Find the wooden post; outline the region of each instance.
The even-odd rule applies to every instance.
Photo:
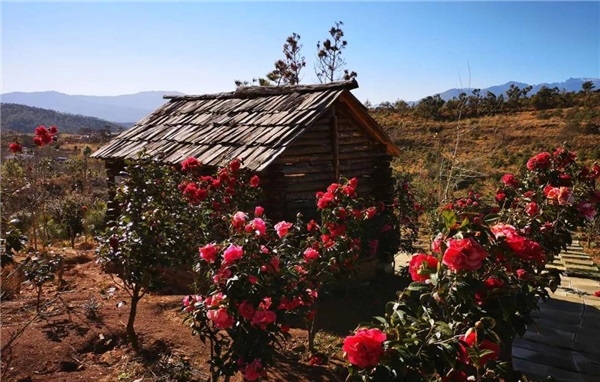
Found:
[[[338,121],[335,106],[332,109],[333,113],[331,125],[331,137],[333,157],[334,182],[339,182],[340,175],[339,156],[339,142]]]

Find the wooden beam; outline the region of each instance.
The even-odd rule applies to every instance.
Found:
[[[338,123],[338,119],[335,106],[332,107],[333,114],[331,124],[331,138],[333,154],[333,163],[334,177],[333,181],[338,182],[340,177],[339,158],[339,142]]]

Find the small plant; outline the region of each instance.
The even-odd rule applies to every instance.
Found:
[[[62,269],[63,258],[58,255],[50,259],[48,259],[41,257],[28,257],[23,264],[23,272],[25,281],[31,283],[35,288],[37,293],[36,304],[36,311],[39,315],[40,311],[41,296],[44,284],[54,280],[57,274],[59,277],[59,282]]]
[[[100,301],[93,296],[89,298],[89,300],[82,305],[82,307],[84,311],[85,316],[89,319],[94,320],[98,320],[100,316],[100,309],[102,305]]]

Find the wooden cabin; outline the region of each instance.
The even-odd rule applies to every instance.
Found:
[[[142,148],[152,158],[168,164],[178,164],[188,157],[193,156],[206,166],[216,167],[226,165],[232,158],[240,158],[243,166],[259,174],[265,195],[265,207],[270,218],[294,219],[299,211],[305,216],[312,216],[316,213],[315,194],[341,178],[358,177],[358,196],[374,196],[377,200],[390,201],[393,191],[393,181],[390,161],[401,152],[370,115],[367,110],[350,91],[359,85],[355,80],[318,85],[271,87],[244,87],[232,92],[206,95],[164,96],[169,101],[94,153],[91,157],[105,159],[109,182],[114,182],[126,159],[135,159]]]

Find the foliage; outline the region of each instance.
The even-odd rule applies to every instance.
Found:
[[[51,258],[47,257],[44,253],[40,256],[28,257],[21,265],[25,281],[32,284],[35,288],[37,292],[36,309],[37,313],[40,313],[40,308],[42,289],[45,284],[55,279],[56,274],[60,274],[62,268],[63,258],[57,255]]]
[[[191,258],[186,256],[193,247],[194,238],[188,234],[191,228],[186,217],[187,204],[176,190],[179,180],[178,172],[173,169],[145,159],[142,155],[139,160],[126,163],[125,179],[118,189],[116,199],[120,206],[120,214],[115,225],[109,228],[98,249],[101,262],[109,269],[114,270],[131,298],[130,313],[127,328],[128,335],[135,349],[138,344],[134,324],[137,306],[139,301],[153,284],[159,282],[164,268],[179,264],[191,263]]]
[[[71,247],[74,248],[75,244],[75,236],[84,232],[84,227],[83,223],[85,214],[90,200],[82,195],[77,193],[72,193],[60,198],[55,198],[48,202],[46,207],[50,215],[55,223],[59,224],[62,229],[66,232],[71,243]]]
[[[538,300],[557,288],[560,281],[558,273],[545,269],[545,264],[571,241],[571,231],[583,226],[588,219],[593,218],[600,204],[600,192],[595,189],[595,180],[600,177],[600,168],[588,168],[577,163],[575,155],[564,148],[559,148],[552,154],[544,152],[532,157],[527,164],[527,171],[520,176],[504,175],[496,200],[501,207],[486,205],[473,193],[441,208],[438,223],[439,233],[433,241],[431,254],[414,254],[408,269],[414,282],[401,292],[398,299],[389,303],[384,316],[360,325],[355,334],[346,338],[344,348],[350,363],[350,375],[357,380],[402,380],[425,381],[434,380],[465,381],[469,378],[480,381],[511,379],[509,359],[513,337],[524,334],[527,326],[533,324],[532,312],[538,308]]]

